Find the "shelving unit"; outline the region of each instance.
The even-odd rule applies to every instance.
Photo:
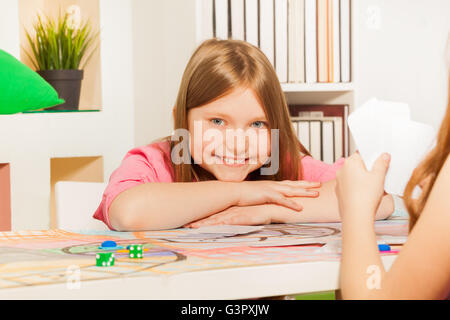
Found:
[[[103,182],[105,177],[109,177],[126,153],[134,144],[134,97],[132,59],[132,0],[10,0],[0,2],[0,19],[9,28],[0,30],[0,46],[20,60],[23,54],[22,23],[39,11],[51,14],[60,7],[64,10],[68,5],[77,4],[84,10],[91,13],[90,5],[97,11],[95,20],[101,31],[97,60],[93,59],[89,63],[82,93],[81,112],[35,112],[10,115],[0,115],[0,164],[7,164],[10,174],[11,230],[44,229],[55,226],[54,215],[51,209],[53,201],[53,186],[57,180],[90,181]],[[0,208],[1,217],[6,209]],[[123,60],[117,64],[117,56]]]

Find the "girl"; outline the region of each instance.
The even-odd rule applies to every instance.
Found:
[[[450,183],[450,95],[446,113],[439,132],[436,146],[414,172],[405,190],[404,201],[410,215],[410,234],[406,243],[389,271],[385,271],[378,251],[374,229],[373,218],[377,207],[382,196],[385,176],[389,163],[389,154],[384,154],[379,158],[370,172],[366,170],[360,156],[356,154],[346,160],[344,166],[337,174],[337,190],[343,230],[342,262],[340,272],[340,283],[342,298],[347,299],[441,299],[450,297],[450,201],[449,197]],[[419,199],[412,199],[413,190],[419,185],[422,189]]]
[[[111,176],[100,205],[93,216],[105,222],[112,230],[152,230],[174,228],[185,226],[195,227],[212,224],[259,224],[318,221],[339,221],[338,205],[335,193],[335,172],[343,164],[343,159],[331,166],[310,158],[308,151],[299,143],[291,124],[285,98],[273,67],[263,53],[256,47],[244,41],[211,39],[204,42],[195,51],[184,72],[173,112],[175,133],[149,145],[131,150]],[[377,214],[378,219],[386,218],[394,210],[391,196],[385,196]],[[230,139],[228,135],[230,131],[236,134]],[[240,142],[244,143],[234,143],[236,137]]]

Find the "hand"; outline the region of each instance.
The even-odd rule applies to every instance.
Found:
[[[289,209],[278,205],[258,205],[256,206],[249,206],[243,207],[233,206],[221,212],[212,215],[206,218],[189,223],[184,226],[186,228],[197,228],[205,226],[214,225],[260,225],[274,223],[297,223],[299,215],[298,211]]]
[[[342,221],[347,218],[354,215],[361,215],[365,213],[370,213],[374,217],[384,192],[384,183],[390,160],[390,155],[386,153],[382,154],[375,162],[371,171],[367,170],[360,155],[356,153],[347,158],[342,168],[337,173],[336,193],[338,200],[340,213]]]
[[[316,188],[320,187],[320,182],[294,181],[287,180],[281,181],[274,181],[266,180],[262,181],[245,181],[237,183],[238,199],[236,206],[248,206],[266,204],[276,204],[299,211],[303,209],[300,204],[289,197],[317,197],[320,193],[316,190],[309,190],[312,188]]]
[[[223,211],[185,225],[184,228],[197,228],[205,226],[216,225],[255,225],[270,224],[271,220],[269,216],[266,212],[262,210],[258,210],[259,206],[251,206],[245,207],[233,206]]]

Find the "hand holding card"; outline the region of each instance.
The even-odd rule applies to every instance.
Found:
[[[374,162],[382,152],[388,152],[391,156],[390,166],[386,176],[385,185],[385,191],[391,194],[402,196],[407,183],[414,169],[431,149],[435,138],[435,130],[429,125],[410,120],[410,110],[408,104],[383,101],[373,98],[364,104],[349,116],[348,122],[350,130],[367,169],[371,169]]]

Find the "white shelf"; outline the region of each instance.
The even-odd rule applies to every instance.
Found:
[[[284,92],[328,92],[353,91],[354,87],[353,83],[281,83],[281,86]]]

